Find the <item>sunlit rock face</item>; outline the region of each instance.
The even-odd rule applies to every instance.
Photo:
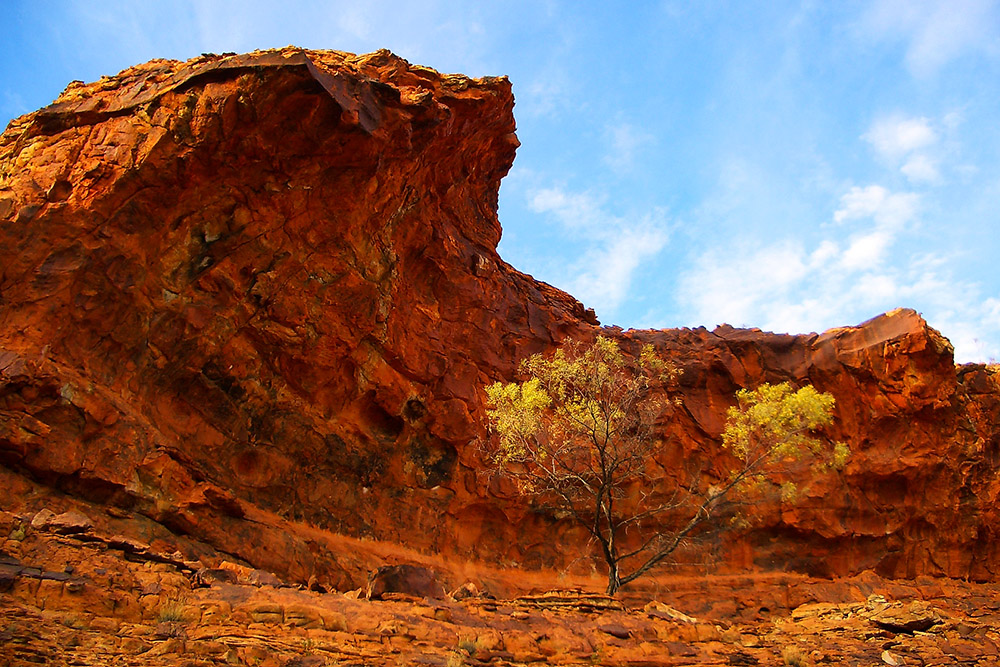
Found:
[[[767,381],[810,382],[836,396],[838,422],[827,435],[848,442],[855,454],[843,475],[816,476],[797,505],[765,504],[754,531],[710,546],[722,571],[751,566],[839,576],[871,568],[886,576],[944,575],[989,578],[995,576],[1000,406],[997,372],[985,366],[954,367],[950,344],[912,311],[897,311],[853,328],[793,337],[737,329],[636,331],[602,328],[576,299],[509,267],[498,255],[497,191],[517,148],[510,83],[504,78],[471,79],[415,66],[385,51],[364,55],[292,49],[147,63],[91,84],[72,83],[53,105],[13,121],[0,139],[0,470],[0,501],[6,508],[42,507],[48,494],[68,494],[124,516],[145,517],[197,548],[221,551],[296,581],[315,577],[333,586],[357,586],[381,556],[343,543],[338,536],[377,540],[454,558],[539,568],[564,567],[579,557],[580,531],[537,511],[487,472],[478,443],[484,434],[483,385],[516,377],[517,360],[571,338],[617,337],[630,353],[649,341],[681,367],[675,407],[661,422],[662,450],[650,469],[676,478],[689,462],[699,462],[708,484],[726,468],[718,439],[735,390]]]

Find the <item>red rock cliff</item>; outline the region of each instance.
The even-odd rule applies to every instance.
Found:
[[[72,84],[53,105],[13,121],[0,139],[0,461],[6,485],[0,503],[15,508],[53,493],[85,499],[121,514],[147,517],[178,535],[303,581],[313,574],[336,585],[353,585],[368,561],[330,545],[329,533],[396,542],[422,551],[547,567],[572,561],[573,529],[541,518],[485,482],[475,440],[481,433],[483,384],[512,375],[520,357],[601,332],[576,300],[509,267],[498,255],[497,191],[517,149],[510,84],[503,78],[471,79],[414,66],[383,50],[366,56],[288,49],[235,56],[207,56],[185,63],[156,60],[89,85]],[[836,575],[872,568],[890,576],[935,575],[995,577],[1000,398],[996,369],[953,366],[950,344],[911,311],[898,311],[857,327],[801,337],[731,329],[623,332],[605,329],[625,341],[652,341],[683,367],[679,416],[665,426],[664,464],[674,455],[713,463],[724,413],[737,388],[765,381],[808,381],[837,396],[838,436],[856,452],[843,480],[818,483],[799,506],[766,508],[763,527],[726,548],[726,567],[787,568]]]

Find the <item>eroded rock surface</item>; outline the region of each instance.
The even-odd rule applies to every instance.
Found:
[[[1000,658],[1000,596],[995,585],[943,580],[907,582],[886,581],[872,573],[834,582],[787,574],[780,581],[741,577],[693,577],[663,582],[662,601],[626,603],[596,594],[566,589],[507,598],[432,599],[399,594],[388,601],[370,601],[336,593],[324,594],[279,584],[229,580],[206,583],[182,563],[151,559],[155,545],[141,545],[144,557],[128,558],[127,552],[102,542],[98,533],[65,535],[29,526],[15,539],[0,540],[0,583],[9,582],[0,592],[0,665],[252,665],[258,667],[358,665],[604,665],[608,666],[735,665],[995,665]],[[890,617],[902,622],[933,618],[926,630],[885,629],[878,624]],[[774,590],[783,591],[784,601],[765,609],[760,604]],[[20,519],[0,512],[0,531],[8,532]],[[713,600],[737,604],[744,613],[710,608]],[[490,586],[488,571],[468,572],[481,587]],[[695,618],[672,607],[690,601],[700,614]]]
[[[476,441],[482,434],[484,384],[514,377],[517,360],[573,337],[616,336],[630,352],[649,341],[681,367],[677,408],[662,424],[663,451],[652,464],[669,475],[698,462],[708,483],[726,467],[717,440],[736,389],[766,381],[810,382],[837,398],[837,424],[828,435],[848,443],[855,454],[843,476],[815,477],[799,504],[762,506],[755,531],[722,544],[719,572],[753,568],[840,577],[871,569],[889,578],[931,575],[992,579],[997,575],[1000,387],[995,366],[954,366],[950,344],[912,311],[898,310],[856,327],[794,337],[739,329],[639,331],[602,328],[576,299],[514,270],[498,256],[497,192],[517,148],[509,81],[439,74],[382,51],[362,56],[291,48],[236,56],[206,56],[189,62],[153,61],[91,84],[73,83],[52,106],[14,120],[0,138],[0,505],[14,512],[69,511],[61,495],[92,505],[91,519],[112,524],[199,568],[218,569],[221,555],[324,591],[357,589],[383,560],[378,543],[400,544],[415,551],[523,568],[590,568],[577,558],[578,530],[540,514],[486,474]]]

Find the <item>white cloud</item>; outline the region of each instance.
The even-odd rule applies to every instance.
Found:
[[[644,228],[638,227],[620,229],[614,239],[608,239],[595,243],[576,266],[577,274],[569,283],[569,291],[594,307],[613,312],[627,297],[633,281],[633,274],[643,262],[657,255],[666,243],[667,235],[655,226]]]
[[[566,227],[574,230],[598,225],[604,216],[602,209],[603,201],[597,199],[589,193],[576,193],[568,192],[558,187],[539,189],[529,196],[529,208],[538,213],[551,213]]]
[[[371,22],[366,10],[368,5],[360,4],[340,8],[336,22],[338,28],[345,33],[354,37],[360,40],[369,40],[372,34]]]
[[[871,145],[880,162],[893,169],[898,169],[912,185],[939,185],[943,182],[942,173],[959,174],[966,168],[956,164],[961,152],[958,132],[964,120],[963,111],[952,110],[935,119],[895,114],[884,116],[874,121],[862,138]]]
[[[935,161],[927,156],[923,155],[915,155],[908,160],[900,169],[910,182],[917,184],[921,183],[934,184],[940,182],[940,175]]]
[[[901,39],[905,42],[905,62],[911,73],[919,77],[927,77],[935,75],[950,62],[966,55],[981,54],[995,58],[998,54],[998,37],[1000,33],[1000,14],[996,0],[879,0],[872,4],[862,21],[863,29],[878,40]]]
[[[693,267],[683,273],[678,290],[678,300],[689,308],[694,321],[709,324],[729,323],[735,326],[758,326],[769,331],[795,333],[826,330],[831,327],[857,322],[901,305],[909,305],[906,299],[923,296],[929,287],[936,295],[939,288],[922,283],[920,271],[913,267],[903,272],[883,266],[878,262],[873,266],[863,263],[864,253],[859,250],[870,240],[866,238],[841,250],[826,240],[811,253],[796,243],[786,240],[750,249],[713,250],[697,258]],[[829,262],[816,262],[816,257],[829,257]]]
[[[950,132],[953,132],[959,128],[965,121],[965,116],[963,112],[959,110],[953,110],[944,115],[941,122],[944,128]]]
[[[825,264],[831,263],[838,255],[840,251],[837,243],[827,239],[822,241],[815,251],[812,252],[809,258],[809,266],[814,269]]]
[[[867,133],[862,137],[872,145],[882,156],[894,160],[900,159],[916,150],[928,147],[937,141],[937,135],[930,125],[930,121],[926,118],[904,118],[896,116],[875,121]]]
[[[872,146],[881,160],[898,169],[914,185],[932,185],[942,182],[939,164],[949,145],[941,146],[941,136],[931,120],[925,117],[907,117],[896,114],[876,120],[862,137]],[[939,127],[943,130],[946,138],[956,130],[961,121],[961,116],[956,112],[950,112],[941,119]]]
[[[918,200],[906,193],[894,193],[881,186],[856,187],[844,194],[833,216],[838,225],[826,228],[832,236],[818,240],[812,249],[788,238],[750,246],[737,240],[702,253],[680,276],[676,298],[687,310],[691,323],[757,326],[769,331],[799,333],[856,323],[897,307],[915,307],[953,342],[958,363],[1000,356],[1000,351],[981,340],[975,333],[1000,329],[1000,296],[981,301],[977,284],[956,279],[951,271],[955,258],[936,253],[909,254],[902,242],[918,216]],[[836,240],[847,224],[854,229],[846,242]]]
[[[839,259],[838,264],[844,269],[851,271],[860,271],[866,268],[879,266],[883,261],[888,249],[892,242],[892,237],[884,231],[877,231],[853,237],[850,243]]]
[[[574,84],[562,65],[551,65],[533,73],[534,79],[513,80],[516,103],[516,114],[519,118],[556,117],[565,112],[572,102]]]
[[[950,61],[972,51],[994,51],[997,31],[996,3],[991,0],[947,0],[939,2],[925,3],[928,11],[914,23],[906,61],[911,69],[919,73],[930,73],[935,72]]]
[[[840,207],[834,214],[834,221],[839,224],[856,219],[872,218],[878,227],[890,230],[898,230],[914,219],[919,209],[920,197],[914,193],[893,193],[878,184],[865,187],[853,187],[841,198]]]
[[[983,321],[990,329],[1000,329],[1000,298],[989,298],[983,303],[984,314]]]
[[[974,305],[976,293],[973,289],[970,300],[972,315],[963,317],[965,308],[957,308],[948,319],[934,325],[946,332],[956,350],[956,360],[960,362],[977,362],[1000,363],[1000,346],[995,339],[983,340],[984,332],[993,332],[1000,328],[1000,297],[991,297],[984,300],[977,309]]]
[[[1000,360],[1000,347],[995,340],[984,339],[984,332],[992,331],[997,319],[997,313],[988,306],[995,299],[988,299],[985,305],[975,303],[974,297],[963,297],[956,289],[948,297],[957,297],[957,303],[941,306],[929,323],[944,334],[954,346],[956,362],[961,363],[979,362],[996,363]],[[975,296],[974,286],[957,285],[957,288],[969,287]]]
[[[562,264],[559,284],[599,313],[612,314],[629,294],[635,272],[645,262],[656,256],[667,243],[668,235],[663,211],[656,210],[632,222],[608,212],[603,198],[589,193],[570,192],[560,187],[549,187],[532,192],[528,198],[529,208],[535,212],[550,215],[586,246],[577,261]]]
[[[681,275],[677,299],[692,311],[695,321],[760,326],[766,329],[789,332],[819,330],[851,321],[850,314],[864,305],[864,319],[874,314],[867,309],[891,309],[906,291],[900,285],[917,278],[900,279],[892,270],[893,249],[899,237],[917,220],[921,200],[915,193],[895,192],[876,184],[863,187],[853,187],[842,196],[833,217],[836,224],[830,237],[820,239],[812,250],[791,239],[780,240],[768,245],[733,244],[726,252],[716,247],[697,258],[692,268]],[[846,233],[846,241],[838,240]]]
[[[802,246],[792,240],[785,240],[772,245],[752,247],[746,245],[731,247],[727,250],[712,249],[698,257],[693,268],[682,275],[679,286],[679,301],[694,310],[696,321],[717,324],[725,322],[736,325],[744,325],[769,319],[773,313],[773,304],[784,303],[789,290],[810,273]]]
[[[894,277],[887,274],[867,273],[860,276],[857,281],[855,292],[861,296],[867,304],[894,303],[898,298],[900,290]]]

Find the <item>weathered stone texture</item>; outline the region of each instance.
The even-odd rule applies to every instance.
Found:
[[[801,505],[763,507],[762,525],[745,540],[725,543],[723,569],[749,565],[839,576],[871,568],[886,576],[938,575],[996,577],[1000,394],[996,367],[954,367],[950,344],[911,310],[891,313],[859,326],[797,337],[734,329],[635,331],[602,328],[576,299],[513,269],[498,256],[497,191],[517,148],[510,82],[503,78],[471,79],[414,66],[384,50],[363,56],[292,48],[234,56],[206,56],[189,62],[153,61],[91,84],[72,84],[51,106],[13,121],[0,138],[0,461],[6,481],[0,504],[10,510],[44,507],[44,488],[66,493],[124,514],[148,517],[171,531],[296,581],[358,587],[374,557],[338,545],[332,533],[399,543],[421,551],[539,567],[563,566],[577,555],[563,545],[578,537],[571,527],[551,523],[481,473],[482,386],[514,375],[517,360],[573,337],[617,336],[630,351],[650,341],[682,367],[678,409],[663,425],[662,467],[671,472],[679,461],[703,461],[710,476],[724,467],[717,440],[735,390],[764,381],[808,381],[836,396],[838,423],[829,435],[847,441],[855,454],[843,478],[817,478]]]

